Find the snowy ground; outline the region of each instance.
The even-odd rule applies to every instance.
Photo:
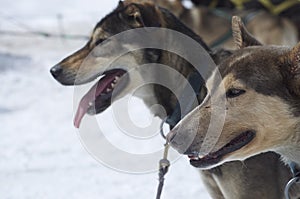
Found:
[[[157,184],[157,173],[152,173],[136,175],[118,172],[104,166],[91,157],[81,144],[77,131],[72,125],[73,111],[73,88],[60,86],[50,75],[49,68],[63,58],[83,45],[84,41],[63,40],[38,37],[14,37],[0,34],[0,97],[0,198],[6,199],[35,198],[83,198],[122,199],[135,198],[150,199],[154,198]],[[0,0],[1,4],[6,6],[0,7],[0,30],[11,30],[24,31],[24,23],[27,29],[47,31],[54,33],[60,29],[56,18],[57,14],[63,14],[63,30],[68,33],[88,35],[96,22],[117,4],[116,0],[95,1],[69,0],[45,0],[41,1],[35,0],[18,1]],[[202,184],[197,170],[191,167],[184,157],[173,164],[167,176],[163,198],[182,199],[209,198]],[[143,114],[132,120],[141,121],[147,121],[149,114]],[[136,99],[137,105],[134,111],[144,111],[145,107]],[[106,129],[118,133],[111,124],[106,124]]]

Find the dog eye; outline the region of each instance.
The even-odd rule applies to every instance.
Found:
[[[229,89],[226,93],[226,97],[229,98],[234,98],[239,96],[245,93],[246,91],[245,90],[232,88],[233,89]]]

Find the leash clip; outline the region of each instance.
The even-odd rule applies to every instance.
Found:
[[[163,129],[163,127],[166,122],[168,118],[167,116],[164,120],[162,120],[160,127],[160,133],[164,140],[165,139],[166,141],[166,135]]]
[[[159,162],[159,174],[158,172],[159,178],[159,186],[158,184],[156,199],[160,199],[161,197],[162,192],[164,184],[165,179],[165,175],[166,175],[169,169],[170,165],[170,161],[168,159],[168,153],[170,145],[169,145],[167,141],[166,144],[164,146],[164,152],[163,157]]]
[[[285,193],[284,191],[285,197],[285,199],[291,199],[289,195],[290,188],[293,187],[291,186],[297,183],[300,183],[300,176],[298,175],[297,175],[291,179],[287,184],[285,188]]]

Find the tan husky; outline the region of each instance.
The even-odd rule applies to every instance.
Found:
[[[158,63],[167,65],[178,71],[183,76],[187,77],[196,70],[187,62],[174,53],[153,49],[146,49],[129,53],[122,57],[107,68],[106,65],[114,56],[115,50],[107,47],[105,43],[111,36],[127,30],[143,27],[159,27],[172,29],[187,35],[200,43],[214,59],[217,64],[231,54],[231,52],[223,50],[213,53],[198,36],[180,22],[178,19],[165,9],[156,6],[152,3],[133,0],[128,0],[119,3],[118,7],[111,13],[101,20],[94,29],[92,36],[86,45],[81,49],[63,60],[51,69],[51,72],[57,81],[64,85],[85,84],[103,75],[99,81],[82,99],[77,112],[74,122],[77,127],[79,126],[83,117],[87,114],[97,114],[102,112],[108,108],[111,104],[111,96],[115,88],[119,88],[118,95],[119,98],[127,94],[128,88],[141,85],[137,80],[140,77],[145,79],[152,77],[167,79],[173,85],[180,87],[183,82],[178,82],[177,78],[168,73],[157,75],[158,71],[153,69],[153,73],[143,73],[139,66],[146,63]],[[243,199],[262,198],[261,196],[271,196],[267,198],[281,199],[283,189],[285,184],[291,176],[289,169],[280,163],[278,156],[273,153],[258,156],[243,163],[237,162],[225,164],[209,171],[201,172],[204,180],[213,198]],[[161,86],[157,85],[151,85],[145,87],[147,95],[140,96],[150,108],[156,104],[161,104],[164,108],[167,115],[171,114],[175,108],[177,101],[173,93]],[[129,43],[118,43],[118,49],[125,49],[132,44]],[[97,46],[97,51],[91,54],[86,65],[82,65],[85,59],[92,51]],[[162,118],[166,116],[159,110],[152,110],[154,114]],[[126,73],[133,70],[137,71],[141,74],[137,76],[138,73]],[[262,180],[257,180],[257,176],[261,176]],[[279,180],[273,181],[274,175]],[[121,78],[127,75],[129,78]],[[267,173],[265,167],[269,168]],[[104,47],[100,44],[104,43]],[[253,190],[257,190],[256,194]],[[123,79],[126,81],[119,81]]]
[[[239,17],[233,17],[233,26],[235,42],[240,49],[235,51],[232,55],[223,61],[219,66],[218,70],[221,74],[223,78],[220,84],[214,85],[215,79],[215,71],[207,82],[207,86],[213,90],[213,93],[209,92],[203,103],[182,120],[172,131],[168,136],[171,145],[180,152],[189,156],[191,160],[191,164],[198,168],[207,169],[216,167],[225,163],[238,160],[242,161],[250,157],[270,151],[274,151],[282,155],[284,162],[292,161],[300,165],[300,122],[299,118],[300,108],[300,43],[292,49],[287,47],[275,46],[263,46],[247,32]],[[210,122],[213,109],[221,111],[212,119],[220,121],[221,117],[225,118],[224,126],[218,139],[210,152],[205,154],[200,153]],[[213,95],[218,99],[225,99],[225,105],[223,110],[211,100]],[[295,199],[300,197],[300,184],[293,191]],[[264,181],[260,176],[256,176],[258,180]],[[186,143],[185,140],[192,140],[192,143]],[[271,167],[264,167],[267,172]],[[270,195],[263,198],[273,198]],[[254,194],[259,190],[252,190]]]

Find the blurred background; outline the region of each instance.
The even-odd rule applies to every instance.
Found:
[[[17,0],[13,1],[1,0],[0,15],[0,154],[0,198],[8,199],[43,198],[82,198],[121,199],[136,198],[151,199],[155,197],[158,180],[157,173],[153,173],[136,175],[117,172],[102,165],[91,157],[81,144],[77,131],[72,125],[73,111],[73,88],[60,86],[49,73],[49,69],[63,58],[83,46],[96,23],[117,6],[118,0],[91,0],[87,1],[79,0],[66,0],[62,1],[54,0]],[[196,169],[190,166],[186,158],[181,158],[171,166],[170,170],[166,177],[165,187],[163,198],[179,199],[184,198],[209,198],[202,184],[199,174]],[[148,113],[142,102],[136,99],[136,111],[142,110],[144,114]],[[148,121],[151,113],[136,116],[140,120]]]

